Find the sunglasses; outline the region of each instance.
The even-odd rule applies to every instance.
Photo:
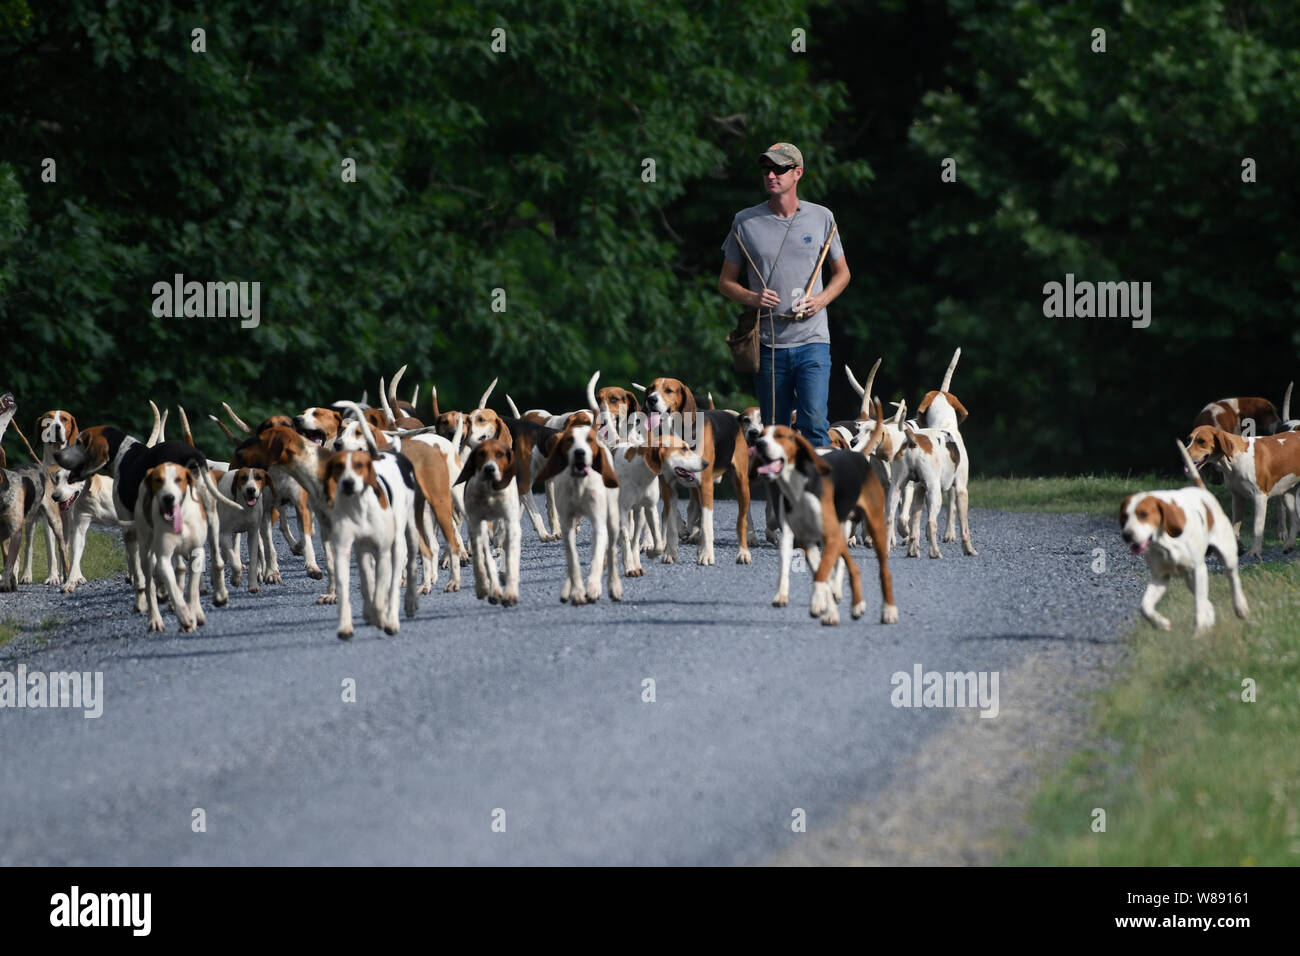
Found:
[[[782,166],[778,166],[771,164],[760,164],[760,167],[764,174],[771,172],[778,176],[780,176],[796,168],[794,165]]]

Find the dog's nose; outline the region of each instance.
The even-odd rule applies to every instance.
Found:
[[[163,505],[169,508],[175,504],[175,496],[169,493],[160,496],[160,500]]]
[[[1122,539],[1127,543],[1131,543],[1132,539],[1132,535],[1129,530],[1125,529],[1122,533]]]

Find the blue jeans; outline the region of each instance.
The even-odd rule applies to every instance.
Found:
[[[829,343],[815,343],[807,345],[775,349],[775,418],[772,409],[772,350],[766,345],[761,346],[759,371],[754,380],[764,424],[790,425],[792,407],[797,409],[797,429],[816,447],[829,446],[827,408],[831,363]]]

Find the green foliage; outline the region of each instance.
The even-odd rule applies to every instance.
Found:
[[[582,3],[503,4],[489,14],[470,3],[268,4],[251,21],[240,4],[216,3],[196,15],[157,0],[132,4],[73,3],[42,13],[14,38],[0,38],[8,105],[0,108],[0,131],[31,208],[32,224],[15,256],[16,284],[0,301],[0,318],[25,360],[6,373],[26,410],[60,403],[142,431],[148,423],[146,399],[186,405],[202,444],[223,447],[204,417],[224,399],[252,418],[376,390],[378,378],[409,362],[408,382],[435,382],[444,407],[465,406],[499,373],[508,392],[528,405],[572,406],[593,368],[611,382],[661,372],[706,384],[727,367],[723,338],[735,311],[715,291],[719,247],[732,212],[759,197],[754,158],[775,137],[814,143],[846,101],[842,86],[809,80],[805,65],[789,51],[789,23],[807,21],[796,2],[771,4],[737,15],[720,1],[685,10],[630,2],[603,5],[597,17]],[[178,273],[200,281],[260,281],[263,323],[247,331],[230,319],[156,319],[151,286]],[[701,209],[691,187],[739,178],[747,187]],[[860,177],[862,161],[839,163],[826,151],[826,176]],[[58,160],[58,184],[39,183],[39,162],[46,155]],[[677,231],[687,223],[707,239],[704,259]],[[206,29],[206,53],[191,53],[190,30]],[[340,178],[344,157],[356,159],[356,183]],[[642,182],[642,158],[656,160],[656,182]],[[492,53],[492,29],[505,28],[506,51]],[[491,310],[496,288],[505,289],[507,311]]]
[[[139,431],[149,426],[146,398],[188,407],[202,445],[225,447],[205,416],[226,399],[251,419],[376,390],[379,377],[409,362],[408,383],[435,383],[445,408],[470,404],[494,375],[521,405],[573,408],[593,368],[610,384],[674,374],[731,408],[750,403],[752,383],[733,374],[723,341],[737,309],[715,291],[730,216],[762,197],[753,158],[775,139],[798,142],[809,162],[799,195],[835,210],[854,281],[832,308],[832,418],[855,414],[858,403],[837,368],[849,362],[860,376],[882,355],[879,394],[916,405],[960,344],[964,355],[952,387],[973,414],[964,427],[979,471],[992,474],[1172,468],[1167,444],[1208,400],[1237,393],[1279,397],[1297,368],[1300,241],[1294,207],[1300,16],[1295,2],[1246,7],[1199,0],[1174,10],[1080,0],[1067,4],[960,0],[852,5],[790,1],[743,7],[712,0],[684,7],[620,0],[595,6],[560,0],[479,5],[452,0],[241,4],[220,0],[194,12],[165,0],[75,0],[41,9],[0,1],[0,327],[9,360],[0,386],[16,391],[25,414],[56,404]],[[1042,285],[1065,276],[1153,283],[1153,323],[1143,331],[1115,319],[1044,319]],[[151,287],[179,273],[194,281],[260,281],[262,325],[245,331],[236,319],[155,319]],[[807,29],[807,53],[791,52],[791,28]],[[957,160],[957,183],[939,182],[943,158]],[[58,183],[40,181],[43,158],[58,161]],[[1259,182],[1241,182],[1241,159],[1256,160]],[[1107,53],[1091,52],[1094,28],[1107,29]],[[356,160],[356,183],[341,181],[343,158]],[[193,29],[206,30],[206,53],[191,52]],[[507,311],[493,312],[493,289],[504,289]],[[655,160],[655,181],[643,181],[643,159]],[[505,50],[492,51],[494,29],[504,29]]]

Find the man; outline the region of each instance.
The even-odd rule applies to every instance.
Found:
[[[767,201],[737,213],[723,248],[725,258],[717,288],[730,300],[759,310],[761,367],[754,380],[764,423],[790,425],[792,408],[797,407],[797,429],[817,447],[829,445],[827,402],[831,367],[827,307],[848,285],[850,274],[837,231],[828,250],[831,280],[824,288],[819,273],[809,289],[804,289],[835,222],[829,209],[797,198],[797,185],[804,172],[802,152],[789,143],[776,143],[758,157]],[[741,266],[747,269],[747,285],[739,281]],[[770,335],[775,328],[775,369]]]

